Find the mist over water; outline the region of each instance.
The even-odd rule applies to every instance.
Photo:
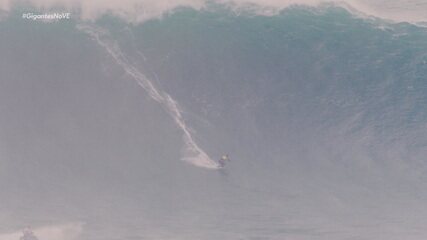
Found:
[[[270,16],[250,11],[236,12],[223,4],[212,4],[206,9],[179,8],[159,19],[152,19],[140,24],[132,24],[110,15],[90,23],[79,20],[51,22],[31,22],[21,19],[20,14],[11,14],[0,23],[0,200],[0,240],[19,239],[21,228],[31,225],[39,239],[144,239],[426,239],[424,227],[427,221],[426,197],[427,111],[427,29],[407,23],[393,23],[377,18],[362,18],[339,6],[325,5],[319,7],[293,6]],[[227,152],[232,160],[225,169],[213,170],[216,160]],[[184,149],[199,157],[184,161],[188,156]]]

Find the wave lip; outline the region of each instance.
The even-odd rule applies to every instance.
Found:
[[[136,23],[141,23],[151,19],[159,18],[172,12],[181,7],[191,8],[197,10],[209,10],[209,6],[213,4],[220,4],[237,12],[243,9],[251,8],[256,14],[265,15],[273,15],[288,7],[296,5],[303,5],[313,7],[318,7],[325,4],[330,4],[342,7],[359,16],[370,18],[372,16],[397,22],[423,23],[427,22],[427,4],[422,0],[390,0],[392,1],[383,0],[281,0],[179,0],[170,1],[164,0],[115,0],[103,1],[99,0],[95,1],[73,0],[30,0],[24,2],[39,11],[47,11],[55,9],[67,10],[73,13],[73,18],[77,18],[85,20],[94,20],[107,15],[111,14],[129,22]],[[0,0],[0,11],[11,11],[23,4],[5,0]]]

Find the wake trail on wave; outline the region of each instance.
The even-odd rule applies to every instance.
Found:
[[[211,169],[218,169],[217,163],[211,159],[205,151],[198,145],[191,132],[182,115],[179,104],[166,92],[156,87],[151,80],[142,73],[125,55],[116,41],[115,42],[108,30],[95,26],[79,24],[76,28],[86,33],[102,47],[103,47],[114,60],[131,78],[135,80],[140,87],[143,88],[150,97],[152,99],[161,105],[172,118],[178,127],[182,130],[183,134],[184,147],[181,159],[182,160],[196,166]]]

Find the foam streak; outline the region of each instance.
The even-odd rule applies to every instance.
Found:
[[[178,127],[183,131],[183,138],[185,146],[183,156],[181,159],[196,166],[212,169],[217,168],[217,165],[196,142],[187,125],[182,115],[179,105],[168,93],[157,88],[155,86],[135,65],[131,63],[123,53],[118,45],[111,37],[108,31],[101,28],[87,25],[79,25],[78,29],[83,31],[88,34],[101,46],[105,49],[118,65],[122,67],[125,72],[136,81],[138,85],[142,87],[152,99],[161,105],[173,119]]]

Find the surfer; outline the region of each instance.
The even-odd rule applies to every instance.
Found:
[[[218,164],[219,162],[219,167],[223,168],[224,167],[225,167],[226,162],[231,160],[229,159],[228,154],[224,154],[226,155],[221,155],[223,156],[219,159]]]
[[[23,236],[19,239],[22,240],[38,240],[38,239],[34,234],[30,227],[26,227],[23,231]]]

